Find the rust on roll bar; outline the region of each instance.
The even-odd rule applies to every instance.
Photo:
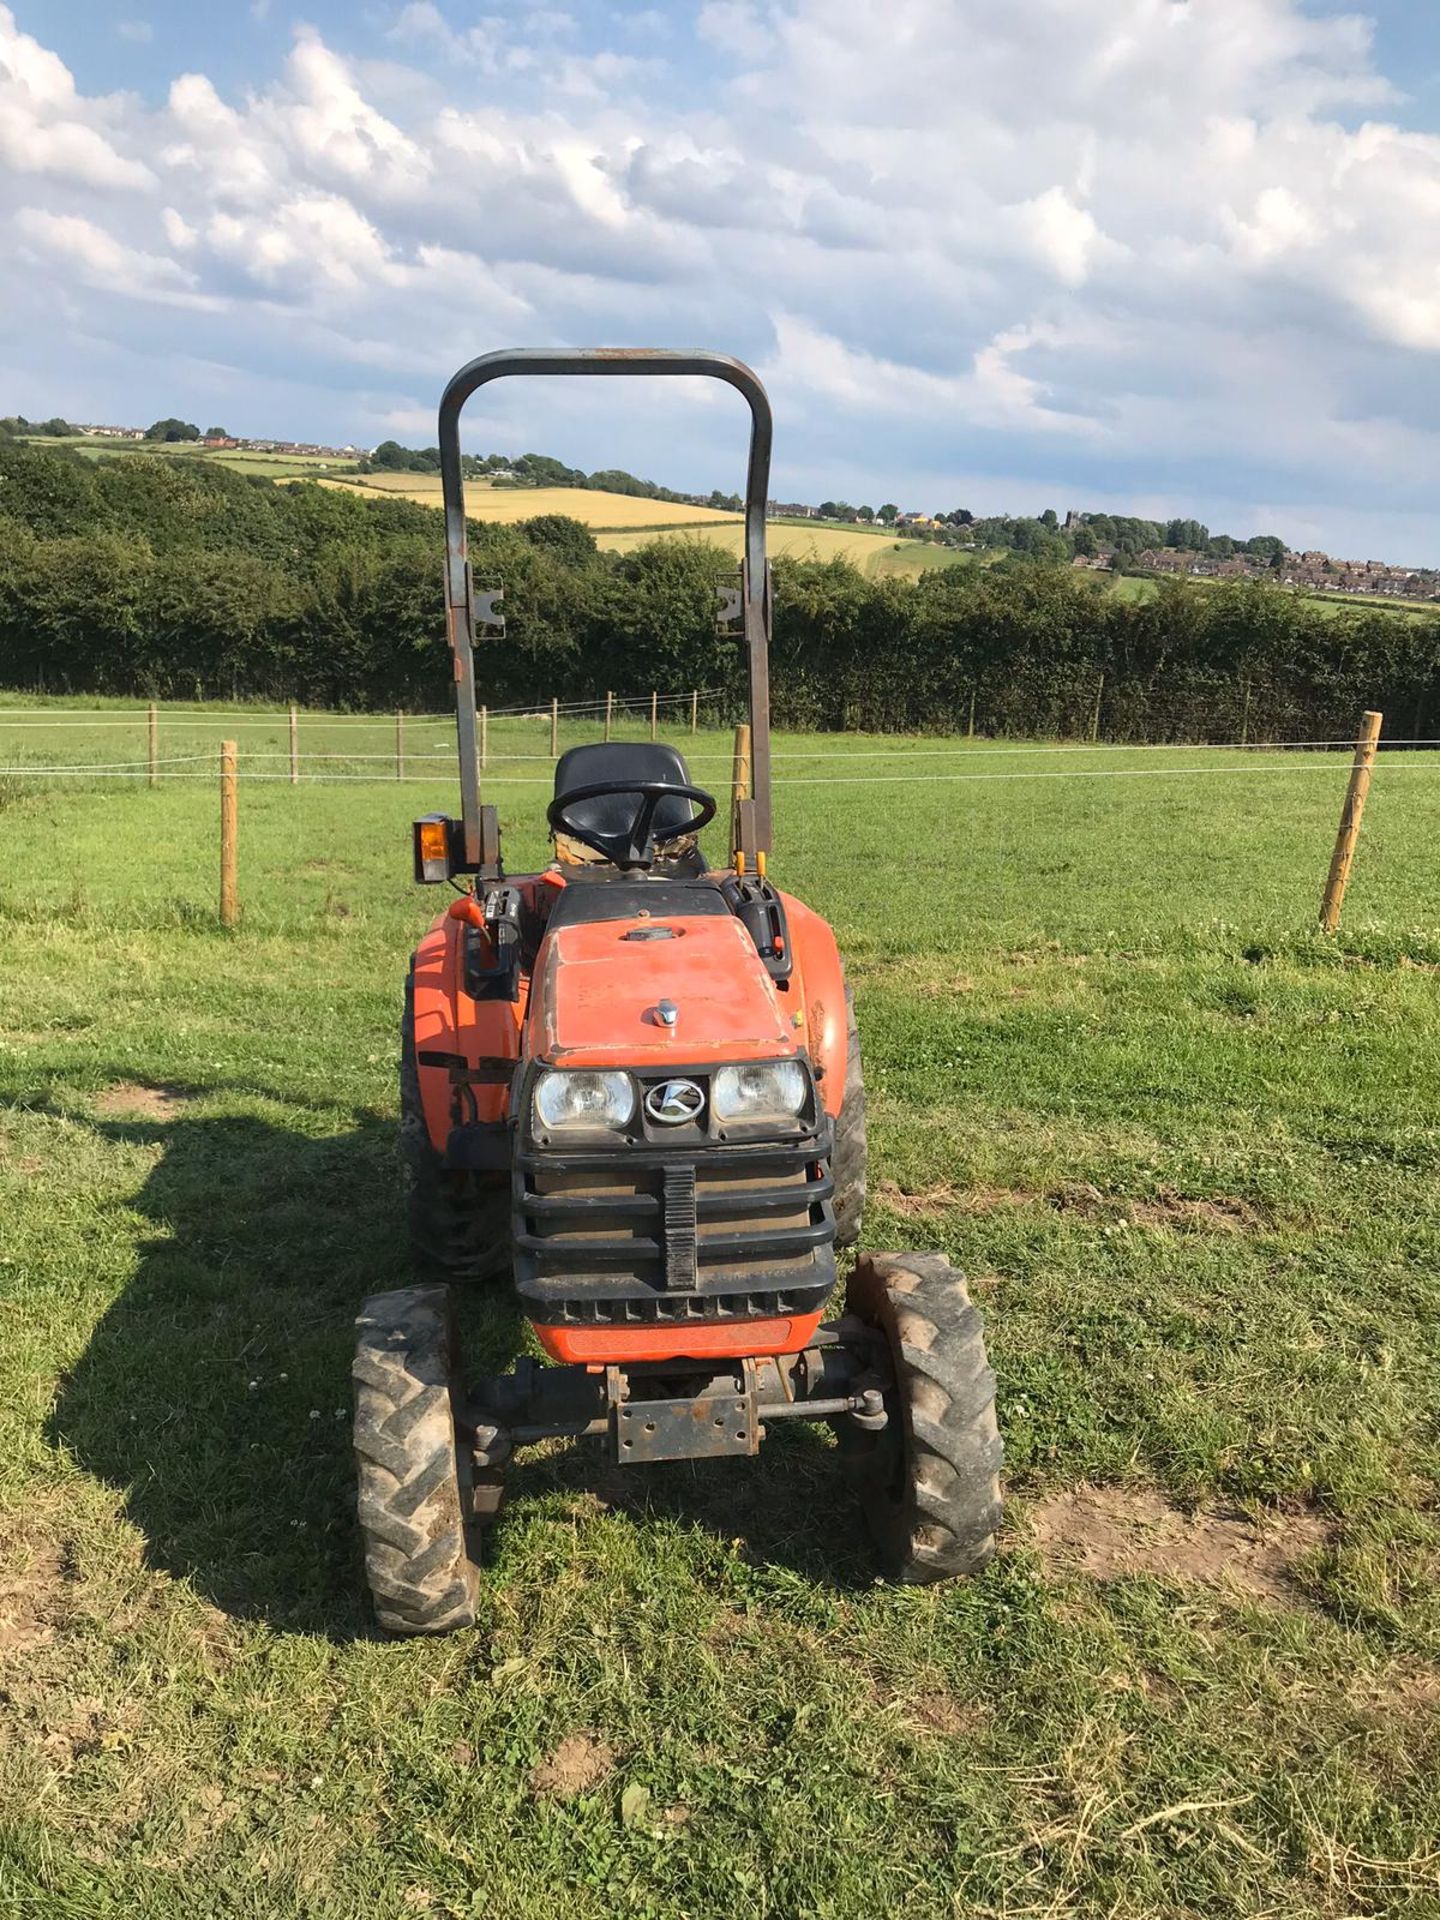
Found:
[[[447,630],[454,664],[466,863],[484,870],[498,860],[482,814],[476,732],[477,712],[473,647],[475,616],[473,584],[468,560],[458,421],[465,402],[483,384],[506,375],[638,375],[714,377],[734,386],[746,399],[751,415],[742,571],[742,613],[748,665],[753,797],[741,807],[741,848],[752,871],[757,855],[769,852],[772,833],[768,660],[771,625],[770,591],[765,552],[765,516],[773,427],[768,397],[757,375],[741,361],[715,352],[609,348],[581,350],[517,349],[488,353],[470,362],[451,377],[440,402],[438,432],[447,540],[446,589]]]

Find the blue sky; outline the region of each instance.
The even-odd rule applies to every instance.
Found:
[[[620,5],[601,0],[329,0],[209,6],[168,0],[0,3],[0,225],[10,274],[0,316],[0,410],[141,422],[171,412],[236,431],[344,441],[432,440],[435,398],[456,363],[498,344],[710,345],[750,358],[770,383],[777,414],[777,492],[982,510],[1088,507],[1191,514],[1238,533],[1267,529],[1347,555],[1440,563],[1440,8],[1402,0],[1349,9],[1302,0],[712,0]],[[741,410],[728,392],[567,382],[490,388],[468,431],[474,446],[552,451],[585,467],[620,464],[682,488],[736,484],[744,455]]]

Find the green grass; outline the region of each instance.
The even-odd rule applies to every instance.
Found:
[[[1434,603],[1412,601],[1375,595],[1316,591],[1297,588],[1292,591],[1328,618],[1356,612],[1380,612],[1403,615],[1412,618],[1433,618],[1436,610]],[[1120,599],[1133,602],[1144,602],[1156,599],[1163,583],[1157,576],[1115,575],[1110,579],[1110,590]],[[1228,583],[1215,579],[1187,579],[1187,585],[1207,590],[1214,590]]]
[[[31,1916],[376,1916],[689,1915],[1424,1916],[1440,1911],[1440,1126],[1435,762],[1381,761],[1339,940],[1312,931],[1344,780],[1344,757],[1122,751],[1057,753],[831,737],[779,741],[777,877],[833,919],[857,987],[871,1101],[871,1246],[940,1246],[973,1276],[999,1372],[1012,1518],[1003,1555],[978,1584],[927,1592],[877,1586],[828,1443],[807,1431],[777,1434],[756,1463],[619,1472],[564,1447],[526,1459],[493,1542],[479,1630],[436,1644],[373,1639],[359,1593],[347,1452],[349,1327],[360,1294],[406,1276],[392,1149],[395,1031],[406,955],[438,901],[408,885],[408,820],[454,794],[448,768],[411,783],[241,787],[242,930],[216,929],[213,786],[0,782],[0,1908]],[[1030,1516],[1085,1481],[1322,1523],[1287,1603],[1133,1568],[1104,1583],[1042,1557]],[[542,858],[541,787],[496,786],[514,867]],[[577,1732],[604,1743],[583,1791],[547,1795],[533,1771]],[[516,1350],[515,1326],[494,1307],[473,1316],[486,1361]],[[495,751],[545,752],[541,724],[497,722]],[[725,781],[728,739],[695,742],[697,777]],[[831,784],[942,769],[984,779]],[[167,710],[162,738],[216,737]]]
[[[267,453],[245,449],[208,448],[201,442],[157,442],[116,440],[89,435],[62,437],[32,436],[28,443],[41,448],[64,447],[92,460],[118,455],[185,455],[205,459],[241,471],[275,479],[346,473],[353,471],[359,462],[354,458]]]

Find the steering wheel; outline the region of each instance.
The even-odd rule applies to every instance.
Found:
[[[549,827],[590,847],[622,869],[647,868],[653,863],[658,845],[700,830],[714,818],[717,808],[716,798],[703,790],[677,782],[648,782],[608,781],[577,788],[557,797],[547,809]],[[633,794],[639,803],[625,831],[607,834],[578,824],[570,816],[572,810],[586,801]],[[656,831],[655,816],[660,803],[668,797],[688,801],[698,809],[691,818],[663,831]]]

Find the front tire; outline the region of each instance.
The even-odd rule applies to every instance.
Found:
[[[458,1348],[450,1291],[444,1286],[423,1286],[377,1294],[364,1301],[357,1322],[357,1343],[352,1372],[355,1387],[354,1448],[358,1482],[358,1515],[367,1580],[378,1624],[391,1633],[407,1635],[436,1634],[475,1624],[479,1576],[468,1541],[471,1494],[468,1450],[460,1444],[456,1414],[459,1397]]]
[[[925,1584],[979,1573],[992,1557],[1002,1510],[999,1477],[1003,1451],[995,1414],[996,1379],[987,1361],[981,1314],[970,1301],[963,1277],[939,1254],[862,1254],[847,1289],[847,1311],[884,1335],[894,1371],[895,1387],[886,1395],[887,1425],[879,1434],[867,1434],[847,1420],[841,1427],[841,1444],[886,1576],[907,1584]]]

